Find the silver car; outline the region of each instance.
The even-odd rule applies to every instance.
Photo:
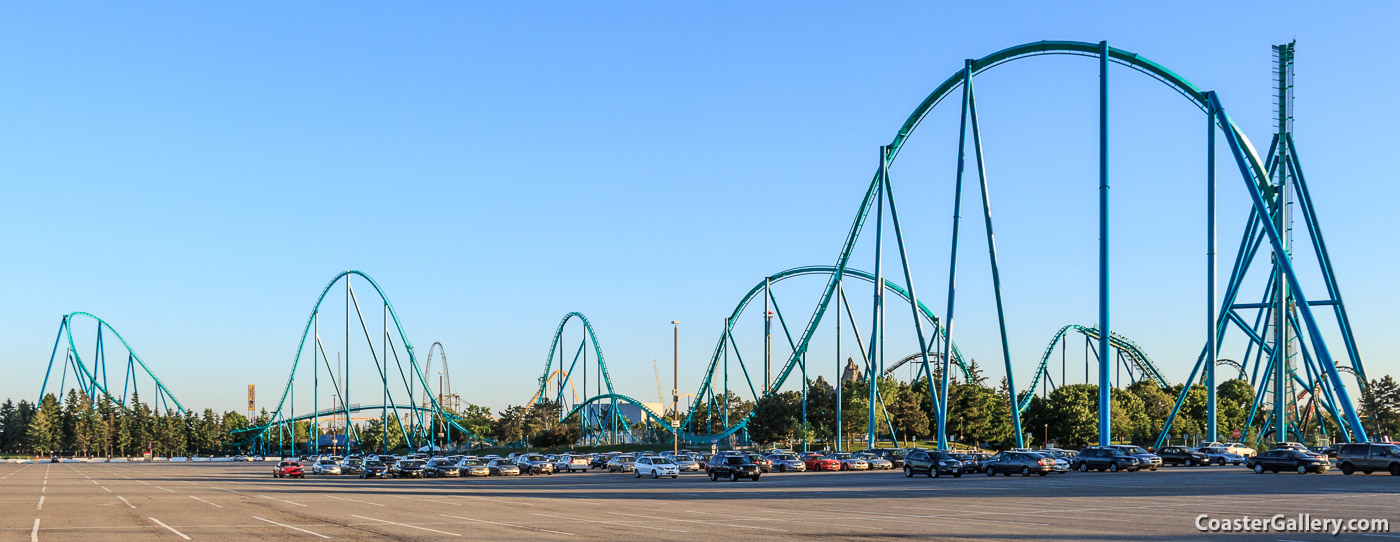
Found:
[[[870,470],[891,470],[895,467],[892,461],[867,453],[860,453],[855,455],[855,457],[865,460],[868,464]]]
[[[491,469],[485,463],[477,459],[468,457],[462,459],[456,463],[460,477],[479,476],[491,476]]]
[[[502,458],[497,458],[491,460],[487,465],[489,475],[504,476],[519,476],[521,472],[520,468],[515,463],[508,459]]]
[[[683,454],[678,454],[671,458],[676,464],[680,472],[698,472],[703,470],[699,461],[697,461],[695,457],[689,454],[681,453]]]
[[[1239,454],[1229,452],[1223,447],[1203,447],[1196,450],[1204,454],[1209,458],[1211,465],[1223,465],[1230,464],[1238,466],[1245,463],[1246,458]]]
[[[827,456],[830,458],[839,461],[841,465],[841,470],[869,470],[870,466],[869,462],[850,453],[839,452]]]
[[[583,472],[587,472],[589,462],[587,458],[582,456],[564,454],[551,458],[554,465],[555,472],[560,472],[567,473],[576,471]]]
[[[779,472],[805,472],[806,466],[804,462],[794,453],[778,451],[770,453],[767,457],[772,463],[772,470]]]
[[[322,459],[315,462],[312,467],[312,474],[325,474],[340,475],[342,472],[342,468],[340,464],[330,459]]]

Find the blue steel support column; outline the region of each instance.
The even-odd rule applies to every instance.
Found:
[[[1336,368],[1335,362],[1324,342],[1310,306],[1283,246],[1282,234],[1271,221],[1263,220],[1264,229],[1275,252],[1285,256],[1279,260],[1296,304],[1306,325],[1308,335],[1318,360],[1326,371],[1353,430],[1353,438],[1358,442],[1370,441],[1357,415],[1354,406]],[[1256,161],[1246,157],[1244,153],[1244,143],[1237,138],[1233,131],[1233,125],[1219,103],[1218,97],[1212,97],[1211,102],[1216,115],[1222,125],[1232,127],[1224,133],[1246,184],[1254,206],[1261,214],[1267,214],[1267,206],[1258,187],[1253,180],[1257,174],[1263,176]]]
[[[963,175],[965,170],[965,146],[971,94],[971,70],[974,60],[967,58],[963,72],[963,94],[955,185],[950,262],[944,329],[944,349],[945,356],[941,361],[941,391],[935,398],[938,411],[937,430],[938,449],[947,450],[946,426],[947,412],[946,399],[949,393],[949,377],[951,345],[954,319],[957,253],[959,234],[960,212]]]
[[[924,375],[927,379],[927,388],[935,405],[939,404],[940,400],[934,389],[931,373],[929,369],[929,341],[924,332],[921,316],[918,309],[919,305],[913,282],[911,269],[908,258],[891,183],[886,177],[883,188],[891,210],[892,223],[894,227],[898,249],[916,331]],[[945,449],[944,440],[940,434],[939,442],[940,449]],[[940,419],[939,426],[946,426],[941,421],[943,412],[936,412]],[[806,411],[805,394],[804,396],[804,422]],[[884,288],[884,284],[876,284],[877,288]],[[805,383],[805,353],[804,355],[804,379]],[[882,364],[881,374],[886,373]],[[937,322],[935,321],[935,335],[937,332]],[[882,345],[882,352],[888,351]]]
[[[1208,110],[1207,119],[1208,134],[1207,143],[1207,295],[1207,355],[1206,360],[1207,420],[1206,437],[1208,441],[1218,441],[1217,432],[1216,361],[1218,357],[1218,347],[1216,307],[1216,195],[1215,122],[1212,114]]]
[[[41,388],[41,392],[38,397],[40,402],[44,396],[51,373],[53,362],[56,357],[56,352],[63,336],[64,331],[68,326],[69,320],[66,314],[61,321],[59,330],[55,340],[55,344],[52,351],[50,360]],[[36,405],[39,403],[36,400]],[[125,389],[123,396],[125,396]]]
[[[996,253],[993,224],[991,219],[990,200],[986,169],[980,137],[980,129],[974,94],[969,96],[969,114],[971,122],[974,151],[981,191],[984,214],[984,221],[998,320],[1001,344],[1004,359],[1009,396],[1010,413],[1017,447],[1024,447],[1024,436],[1021,431],[1020,414],[1008,342],[1000,282],[999,267]]]
[[[729,317],[725,317],[725,333],[721,340],[724,342],[724,363],[723,374],[724,396],[723,402],[724,406],[723,418],[724,428],[730,427],[729,422],[729,412],[730,408],[729,399],[727,356],[729,348],[728,343],[728,339],[730,323]]]
[[[875,369],[877,361],[877,353],[880,334],[884,284],[881,253],[884,200],[881,196],[888,173],[889,146],[881,146],[879,150],[880,156],[879,174],[880,178],[880,186],[876,188],[877,212],[875,247],[875,283],[872,311],[872,333],[867,366],[868,405],[867,424],[867,448],[874,448],[876,439],[876,399],[878,383]]]
[[[1109,191],[1108,152],[1108,75],[1109,54],[1107,41],[1099,43],[1100,65],[1100,91],[1099,156],[1100,176],[1099,199],[1099,321],[1100,332],[1098,353],[1099,361],[1099,446],[1108,446],[1111,442],[1111,407],[1109,357],[1110,320],[1109,303]],[[1208,366],[1214,363],[1209,360]]]
[[[319,408],[318,404],[319,390],[319,363],[317,350],[313,347],[312,351],[313,357],[312,361],[313,371],[313,417],[312,428],[308,432],[308,438],[312,440],[313,454],[319,455]],[[317,329],[317,320],[313,312],[313,337],[316,337]]]
[[[841,360],[841,291],[838,277],[837,291],[838,295],[836,314],[836,370],[833,382],[836,393],[836,412],[835,451],[840,452],[842,441],[842,389],[844,384]]]

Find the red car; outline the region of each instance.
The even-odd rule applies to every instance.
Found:
[[[841,469],[841,462],[835,459],[828,458],[820,454],[814,453],[809,453],[802,456],[802,459],[808,471],[820,471],[824,470],[837,471]]]
[[[295,461],[281,461],[274,468],[274,478],[304,478],[305,474],[301,465]]]

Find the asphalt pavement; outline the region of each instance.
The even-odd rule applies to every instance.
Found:
[[[1391,532],[1341,534],[1270,532],[1249,537],[1262,540],[1400,540],[1400,475],[1255,474],[1241,467],[1166,467],[1157,472],[1071,473],[1046,476],[906,478],[900,471],[765,474],[759,481],[712,482],[701,473],[660,480],[599,472],[511,477],[410,480],[360,480],[354,477],[308,475],[306,479],[273,479],[271,462],[248,463],[72,463],[0,464],[0,540],[154,540],[652,540],[937,539],[960,540],[1144,540],[1235,539],[1231,534],[1201,532],[1196,526],[1202,513],[1218,519],[1292,517],[1392,520]]]

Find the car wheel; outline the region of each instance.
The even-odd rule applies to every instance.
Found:
[[[659,471],[653,471],[652,477],[654,478],[652,479],[658,479],[659,477]]]
[[[1021,476],[1026,477],[1030,475],[1030,471],[1028,467],[1023,466],[1021,470]]]
[[[717,481],[717,476],[715,472],[712,471],[708,473],[709,480],[710,479],[713,483],[713,481]]]
[[[1085,463],[1081,463],[1079,466],[1079,470],[1082,472],[1088,472],[1089,470],[1089,466]]]
[[[1189,467],[1193,466],[1193,461],[1190,459],[1186,459],[1184,462],[1184,466]]]
[[[1343,463],[1340,468],[1341,472],[1345,475],[1349,475],[1353,474],[1355,470],[1353,465],[1349,463]]]
[[[1307,466],[1304,464],[1298,464],[1296,468],[1296,472],[1301,475],[1305,475],[1308,470]]]
[[[912,477],[912,470],[910,467],[906,466],[903,470],[905,476],[908,477]]]
[[[634,473],[635,477],[634,475],[635,478],[640,478],[641,477],[641,473],[639,471],[635,471]]]
[[[731,471],[730,476],[730,481],[733,482],[737,482],[738,478],[738,473],[733,471]]]
[[[1118,472],[1119,468],[1118,464],[1115,461],[1114,463],[1110,463],[1109,467],[1109,471],[1112,472]]]
[[[781,464],[778,468],[778,472],[782,473],[786,471],[786,467],[782,465]]]
[[[1389,466],[1389,471],[1392,476],[1400,476],[1400,464],[1393,464]]]
[[[756,481],[755,482],[759,481],[761,475],[760,474],[756,474],[752,476],[752,481]]]
[[[1253,468],[1254,472],[1257,474],[1262,474],[1266,471],[1262,465],[1262,464],[1257,463]]]
[[[993,477],[997,474],[990,468],[986,470],[986,474],[990,477]]]
[[[936,467],[931,465],[926,475],[931,478],[938,478],[941,474]]]

